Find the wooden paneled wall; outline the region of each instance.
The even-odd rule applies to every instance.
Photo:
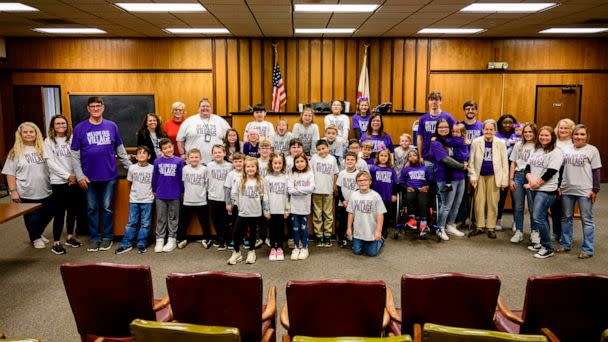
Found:
[[[536,85],[561,84],[579,84],[583,85],[581,121],[591,126],[592,142],[600,148],[604,161],[608,160],[608,142],[600,141],[598,133],[608,129],[608,120],[602,120],[602,113],[608,112],[608,103],[604,99],[608,85],[608,41],[600,39],[449,39],[403,38],[369,39],[315,38],[280,39],[260,38],[151,39],[7,39],[7,59],[0,62],[1,123],[6,131],[13,131],[14,124],[7,113],[13,113],[11,86],[19,84],[57,85],[61,87],[63,112],[69,115],[68,93],[96,92],[113,93],[156,93],[157,112],[163,118],[169,118],[170,103],[178,100],[185,102],[190,115],[197,111],[198,100],[202,97],[211,98],[215,112],[221,115],[243,110],[258,102],[270,105],[272,88],[272,70],[275,59],[272,43],[277,44],[277,60],[280,65],[287,94],[286,111],[296,111],[298,103],[343,99],[355,103],[357,84],[366,45],[368,45],[368,63],[372,106],[391,100],[394,110],[426,111],[426,94],[432,89],[443,93],[443,109],[462,119],[462,103],[470,98],[476,100],[480,107],[480,119],[496,118],[503,113],[511,113],[521,121],[534,121],[535,95]],[[487,71],[489,61],[509,62],[509,69],[505,71]],[[0,154],[4,154],[10,146],[6,143]]]

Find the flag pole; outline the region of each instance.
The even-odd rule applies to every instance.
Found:
[[[272,44],[274,51],[274,61],[273,65],[277,63],[278,57],[278,47],[279,43],[277,42],[273,43]]]

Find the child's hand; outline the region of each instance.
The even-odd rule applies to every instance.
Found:
[[[465,161],[463,164],[464,164],[464,169],[468,169],[469,163]]]
[[[271,217],[271,214],[270,213],[267,213],[263,215],[268,219],[272,218]]]
[[[407,187],[407,192],[415,192],[415,189],[411,187]],[[424,187],[419,189],[421,190],[422,191]],[[427,187],[428,189],[428,186]]]
[[[397,200],[397,196],[396,195],[392,195],[391,200],[391,202],[395,203]]]
[[[226,209],[229,215],[233,215],[232,214],[233,205],[231,204],[227,204],[226,207]]]
[[[285,219],[289,218],[290,213],[289,215],[289,213],[284,213],[284,217]]]
[[[525,183],[527,184],[524,184],[524,188],[529,190],[531,187],[529,183]]]
[[[349,227],[348,229],[347,227],[346,236],[348,240],[352,240],[352,227]]]
[[[420,187],[420,191],[425,193],[429,191],[429,187],[430,186],[427,185],[423,186],[421,189]]]
[[[348,200],[344,200],[342,203],[345,208],[348,207],[349,200],[348,202]]]
[[[381,239],[382,237],[381,231],[375,231],[374,234],[374,240],[377,241]]]

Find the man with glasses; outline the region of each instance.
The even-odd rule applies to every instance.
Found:
[[[223,144],[223,140],[226,133],[230,126],[222,117],[212,113],[212,108],[208,98],[203,98],[199,103],[198,115],[194,115],[186,119],[180,127],[176,138],[181,159],[185,160],[187,152],[193,148],[198,148],[201,152],[202,162],[207,165],[212,159],[211,152],[214,145],[219,144]]]
[[[113,233],[113,206],[114,190],[118,175],[115,154],[119,157],[123,166],[127,168],[131,165],[120,135],[117,125],[112,121],[103,118],[104,104],[101,97],[90,97],[87,102],[87,109],[90,115],[88,120],[80,122],[74,129],[71,145],[72,162],[79,185],[85,191],[89,218],[88,223],[90,235],[90,244],[87,250],[91,252],[110,249],[112,245]],[[99,232],[99,212],[102,207],[102,217],[103,231]]]
[[[465,119],[461,122],[465,127],[468,140],[471,141],[476,138],[482,135],[483,123],[476,119],[478,112],[477,102],[470,100],[463,103],[463,108]]]

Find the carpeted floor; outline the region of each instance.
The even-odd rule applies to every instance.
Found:
[[[604,229],[608,222],[608,193],[600,192],[595,208],[596,226],[596,255],[589,260],[578,260],[577,256],[581,243],[580,221],[575,223],[575,240],[572,252],[543,260],[534,259],[524,243],[514,244],[509,242],[511,230],[498,232],[496,241],[483,235],[472,238],[453,238],[447,242],[438,243],[433,240],[422,241],[402,238],[398,241],[389,238],[379,257],[373,258],[352,255],[352,251],[338,248],[310,248],[310,258],[305,261],[268,262],[268,248],[264,246],[257,252],[258,260],[257,264],[229,266],[226,262],[230,255],[230,251],[203,250],[200,243],[191,243],[183,250],[162,254],[148,253],[140,255],[133,251],[119,256],[114,254],[115,245],[111,251],[90,253],[83,247],[76,249],[68,247],[68,254],[59,256],[52,254],[49,248],[40,250],[30,247],[22,218],[0,225],[0,328],[9,337],[36,337],[46,341],[79,341],[73,316],[66,297],[58,268],[63,262],[108,262],[151,265],[156,296],[160,297],[166,293],[165,278],[169,272],[192,272],[212,270],[228,270],[238,272],[257,272],[263,274],[265,294],[269,286],[277,286],[279,308],[284,303],[286,282],[291,279],[324,279],[337,278],[357,280],[384,280],[394,293],[398,304],[400,276],[405,273],[460,272],[484,274],[497,274],[502,281],[501,294],[511,308],[522,308],[526,279],[531,274],[556,274],[578,272],[608,273],[608,249],[605,244],[608,234]],[[505,215],[505,226],[511,226],[512,215]],[[44,235],[51,237],[50,225]],[[278,337],[285,333],[279,326]],[[530,232],[526,227],[526,242]],[[81,242],[88,242],[84,236]]]

